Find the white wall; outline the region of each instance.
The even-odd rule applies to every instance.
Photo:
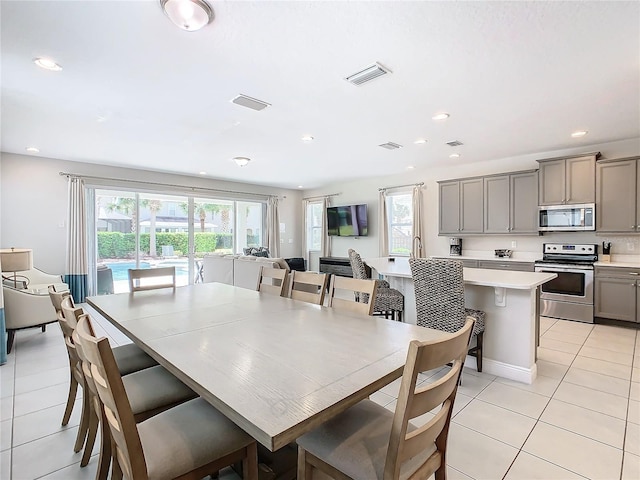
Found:
[[[51,273],[63,273],[65,264],[67,203],[67,178],[59,175],[59,171],[84,175],[218,189],[284,196],[280,201],[280,221],[285,224],[285,233],[281,235],[281,257],[301,257],[301,195],[299,191],[212,180],[204,178],[145,171],[5,153],[0,153],[0,238],[0,248],[19,247],[34,249],[34,266]]]
[[[538,169],[537,159],[549,158],[598,151],[602,154],[601,158],[618,158],[640,155],[640,139],[635,139],[534,154],[466,165],[457,165],[453,159],[449,168],[418,168],[401,175],[334,184],[321,188],[304,192],[304,197],[330,194],[341,192],[339,196],[333,197],[333,205],[340,205],[358,203],[367,203],[369,207],[369,237],[345,238],[333,237],[332,256],[346,256],[348,248],[354,248],[364,257],[375,257],[379,256],[378,243],[378,188],[421,182],[425,183],[423,194],[426,234],[423,240],[427,255],[447,255],[449,248],[448,237],[438,237],[438,181],[466,177]],[[511,248],[512,241],[516,241],[515,256],[519,253],[541,254],[543,242],[561,242],[600,243],[605,240],[612,242],[612,253],[616,254],[627,253],[640,254],[639,235],[606,237],[587,232],[547,234],[543,236],[502,235],[463,237],[463,251],[491,251],[497,248]],[[629,244],[633,246],[633,251],[628,249]]]

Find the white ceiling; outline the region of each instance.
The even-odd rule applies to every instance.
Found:
[[[410,164],[417,168],[488,160],[640,137],[640,2],[446,2],[210,1],[215,13],[214,22],[198,32],[183,32],[168,21],[156,0],[128,1],[1,1],[2,151],[26,154],[25,147],[37,146],[40,156],[195,175],[204,170],[210,177],[289,188],[322,186],[338,180],[403,173]],[[376,61],[394,72],[357,88],[345,81],[345,77]],[[229,101],[241,92],[273,105],[260,112],[237,106]],[[47,55],[63,66],[62,72],[49,72],[34,65],[33,58]],[[245,168],[237,167],[230,158],[248,156],[253,161]],[[392,152],[377,146],[390,141],[405,146]],[[570,133],[581,128],[590,132],[583,139],[570,138]],[[438,123],[430,117],[443,110],[452,116]],[[460,139],[465,145],[454,149],[444,142]],[[300,140],[305,133],[316,138],[307,145]],[[448,156],[455,151],[462,155],[455,161]],[[419,138],[427,139],[426,145],[413,144]]]

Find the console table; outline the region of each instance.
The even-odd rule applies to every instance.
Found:
[[[319,262],[319,271],[322,273],[326,273],[349,277],[353,277],[353,273],[349,259],[346,257],[320,257]],[[365,264],[367,277],[371,278],[371,268]]]

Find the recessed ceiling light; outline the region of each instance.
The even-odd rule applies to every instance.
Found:
[[[25,151],[32,153],[38,153],[41,151],[36,147],[26,147]]]
[[[42,57],[38,57],[33,60],[36,65],[42,68],[52,71],[61,71],[62,67],[54,61],[50,59]]]
[[[584,130],[583,130],[581,131],[576,131],[571,134],[571,137],[576,138],[582,137],[586,135],[589,132]]]
[[[247,165],[251,161],[249,158],[245,157],[234,157],[233,160],[238,166],[243,167]]]
[[[423,144],[427,143],[427,140],[425,139],[419,139],[415,141],[414,140],[414,144]]]
[[[314,140],[314,137],[310,135],[305,135],[301,137],[301,140],[305,142],[310,142]]]
[[[415,166],[411,165],[410,165],[406,167],[408,168],[407,169],[411,170],[415,169]]]
[[[434,120],[443,120],[449,118],[450,115],[447,113],[443,112],[435,115],[431,118]]]
[[[454,154],[450,154],[449,157],[450,158],[459,158],[460,156],[460,154],[456,153],[452,153]]]
[[[206,172],[204,171],[199,172],[200,175],[206,175]]]
[[[300,189],[304,187],[302,185],[298,185],[297,189],[298,188]]]
[[[102,115],[99,115],[96,120],[99,123],[105,122],[107,119],[107,117]]]

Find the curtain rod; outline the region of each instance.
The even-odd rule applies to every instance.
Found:
[[[73,178],[88,179],[94,179],[111,181],[124,182],[139,184],[159,186],[170,187],[176,187],[186,189],[215,192],[248,195],[263,197],[271,197],[286,198],[286,196],[279,197],[281,196],[270,194],[263,194],[251,192],[218,189],[203,187],[198,187],[174,184],[136,180],[132,180],[117,178],[93,176],[77,174],[65,172],[59,172],[59,175]]]
[[[341,195],[340,191],[339,193],[335,193],[331,194],[314,196],[310,197],[304,197],[303,200],[309,200],[313,199],[326,197],[337,196]]]
[[[379,188],[378,191],[384,191],[390,189],[405,187],[410,186],[423,186],[424,184],[424,182],[420,182],[418,183],[412,184],[400,185],[388,187]]]

